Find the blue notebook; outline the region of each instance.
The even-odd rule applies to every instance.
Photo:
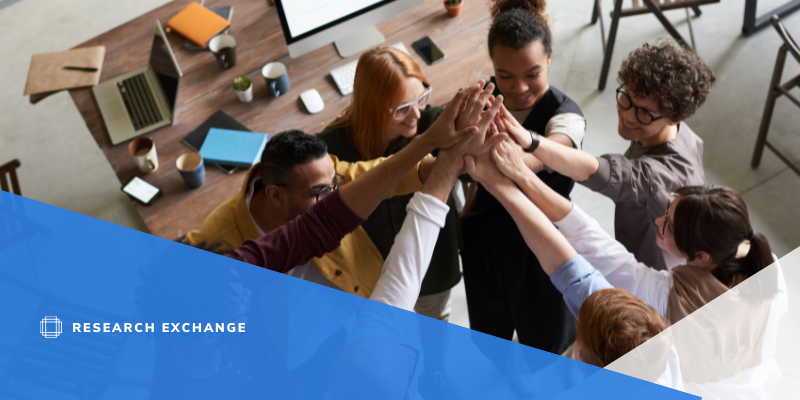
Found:
[[[199,151],[205,162],[229,166],[234,166],[244,168],[248,168],[259,161],[264,148],[269,136],[265,134],[250,132],[215,128],[211,128]]]

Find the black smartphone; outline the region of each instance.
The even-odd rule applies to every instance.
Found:
[[[120,189],[133,198],[142,203],[149,206],[162,195],[162,191],[158,188],[136,176]]]
[[[435,64],[437,62],[445,58],[444,54],[439,47],[435,45],[431,39],[427,35],[421,39],[413,43],[412,42],[412,46],[429,65]]]

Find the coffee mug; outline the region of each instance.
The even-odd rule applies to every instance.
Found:
[[[208,46],[209,48],[216,58],[218,62],[223,69],[227,69],[236,65],[236,42],[233,36],[228,34],[221,34],[211,39]]]
[[[129,145],[129,152],[140,171],[146,174],[156,171],[159,166],[155,144],[151,138],[141,137],[133,140]]]
[[[262,75],[265,79],[268,87],[273,96],[277,97],[289,91],[290,90],[290,86],[287,69],[283,63],[277,62],[272,62],[262,68]]]
[[[205,169],[202,156],[198,153],[186,153],[182,155],[177,159],[176,163],[179,173],[183,179],[190,188],[196,188],[200,186],[204,183],[205,173]]]

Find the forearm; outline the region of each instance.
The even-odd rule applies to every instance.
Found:
[[[544,163],[531,153],[524,153],[522,157],[525,164],[529,169],[535,173],[542,171],[545,167]]]
[[[269,233],[255,240],[246,241],[234,251],[233,258],[238,258],[248,263],[283,273],[297,266],[305,263],[313,257],[319,257],[339,247],[341,239],[362,224],[364,220],[352,212],[342,200],[339,189],[322,199],[303,214],[293,220]]]
[[[577,254],[567,241],[544,214],[510,182],[490,185],[486,187],[500,202],[512,217],[531,251],[536,255],[546,274],[551,275]]]
[[[418,176],[420,181],[424,184],[429,177],[433,169],[433,167],[436,161],[436,158],[430,157],[426,157],[420,161],[418,171]]]
[[[597,158],[583,151],[568,147],[545,138],[540,138],[540,144],[532,154],[549,168],[576,181],[581,182],[587,180],[598,170],[599,164]]]
[[[362,218],[367,218],[378,205],[411,169],[415,165],[432,150],[424,140],[413,140],[405,148],[349,184],[341,187],[341,196],[344,203],[357,215]]]
[[[429,178],[423,185],[421,192],[436,198],[446,204],[448,198],[457,178],[461,172],[463,163],[460,159],[455,159],[454,157],[440,153],[440,155],[433,167]]]
[[[558,221],[567,216],[572,209],[573,205],[571,202],[556,192],[548,186],[531,171],[524,171],[521,178],[515,181],[527,198],[534,203],[543,214],[551,221]]]
[[[444,226],[449,209],[445,202],[424,193],[417,193],[408,204],[408,213],[387,258],[376,286],[370,298],[383,303],[412,311],[417,300],[423,279],[428,269],[440,230]]]

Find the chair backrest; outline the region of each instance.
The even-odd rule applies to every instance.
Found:
[[[21,193],[18,180],[16,173],[16,169],[21,165],[19,159],[15,159],[1,166],[0,167],[0,190],[13,193],[21,196]],[[13,192],[9,190],[9,184],[6,178],[7,174],[10,179],[11,187],[13,190]]]
[[[777,15],[773,15],[770,19],[771,23],[781,37],[784,43],[787,48],[792,54],[797,61],[800,62],[800,49],[797,44],[793,38],[786,29],[779,17]]]

